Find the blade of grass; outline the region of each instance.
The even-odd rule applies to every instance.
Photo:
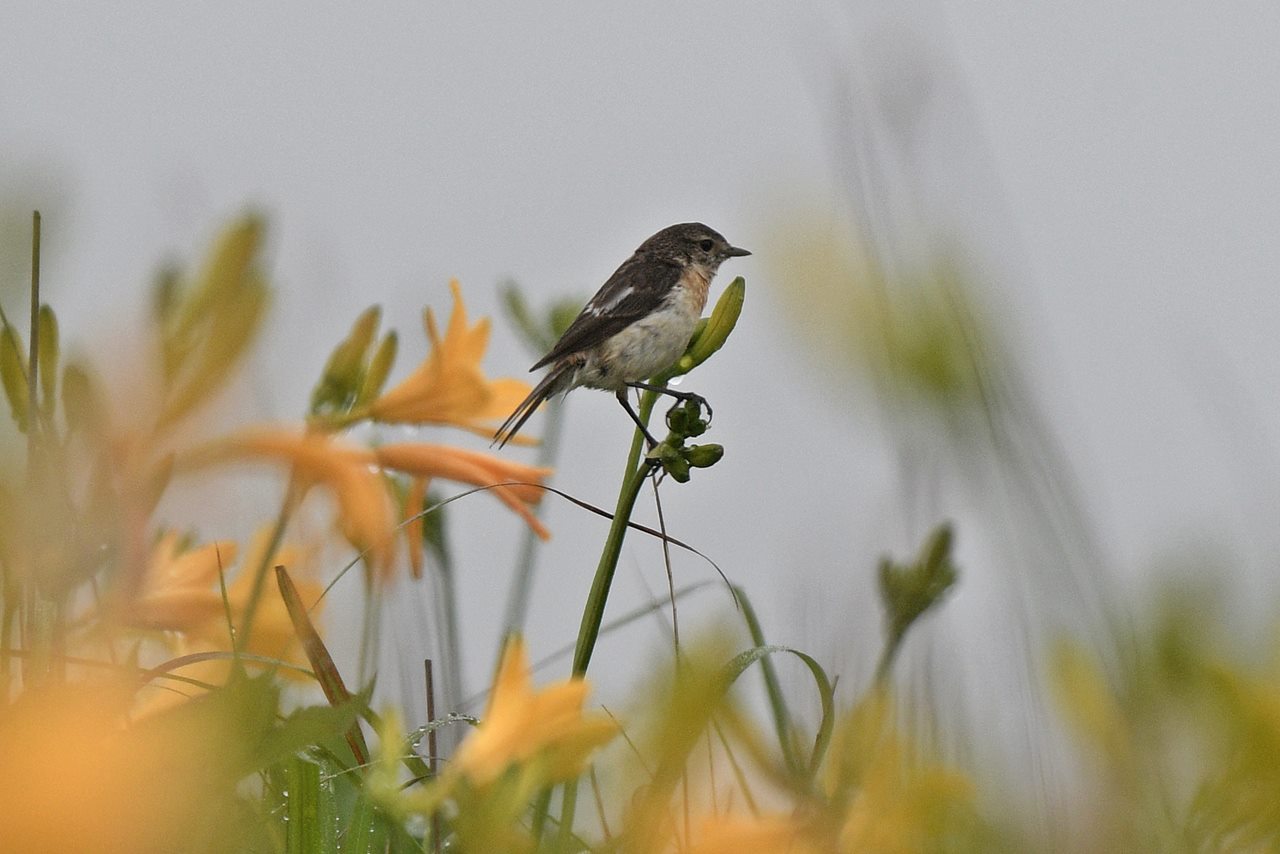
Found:
[[[277,565],[275,569],[279,589],[296,632],[323,692],[331,705],[337,706],[350,701],[353,695],[346,687],[332,658],[311,621],[294,585],[283,566]],[[358,721],[355,721],[347,734],[347,740],[358,763],[364,764],[369,761],[370,752]]]
[[[290,854],[326,854],[337,850],[337,812],[332,786],[321,783],[321,766],[301,756],[294,756],[287,764],[287,788],[284,794],[286,802],[286,851]]]
[[[788,707],[772,661],[768,656],[760,660],[761,669],[774,726],[785,762],[789,770],[798,775],[803,771],[796,747],[795,735]],[[745,592],[737,587],[736,592],[743,618],[754,644],[757,648],[766,646],[764,635],[755,610]]]
[[[817,686],[822,710],[822,714],[807,770],[809,776],[815,775],[829,744],[834,726],[834,687],[826,672],[813,657],[799,650],[784,646],[759,646],[739,654],[726,666],[728,682],[732,683],[752,664],[766,659],[777,652],[788,653],[800,659],[809,670]]]

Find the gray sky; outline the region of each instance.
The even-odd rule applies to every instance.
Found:
[[[897,222],[889,252],[942,237],[960,246],[984,278],[982,296],[1017,348],[1018,366],[1071,464],[1108,553],[1126,572],[1145,573],[1200,542],[1222,549],[1268,603],[1277,541],[1280,350],[1275,339],[1280,261],[1280,7],[1273,3],[1080,2],[1071,4],[921,1],[889,4],[653,3],[622,6],[574,3],[217,3],[9,4],[0,15],[0,193],[46,210],[46,286],[72,338],[101,353],[138,317],[149,277],[162,257],[193,257],[225,219],[250,204],[270,214],[278,297],[270,333],[247,384],[266,417],[298,415],[325,355],[359,310],[377,301],[407,341],[400,370],[422,353],[418,317],[424,303],[446,312],[449,277],[460,277],[473,315],[496,312],[495,283],[514,275],[535,300],[592,292],[644,237],[673,221],[703,220],[757,254],[722,270],[748,279],[747,313],[729,346],[689,382],[714,402],[725,462],[664,494],[670,530],[704,549],[763,602],[771,640],[821,648],[847,636],[869,644],[880,617],[864,583],[881,551],[911,549],[936,517],[974,518],[973,494],[944,488],[918,518],[909,513],[875,400],[851,379],[837,389],[780,305],[804,295],[803,283],[786,282],[768,256],[781,218],[794,209],[836,222],[863,208]],[[517,524],[492,501],[475,498],[454,506],[472,684],[482,681],[500,620]],[[530,631],[537,652],[572,640],[604,526],[553,500],[548,521],[560,535],[545,549]],[[558,487],[610,506],[630,430],[608,395],[573,394]],[[968,573],[946,630],[982,645],[982,592],[1023,567],[1001,566],[981,545],[992,533],[960,527]],[[624,554],[614,612],[665,584],[656,546],[635,540]],[[522,375],[533,359],[499,322],[486,365],[492,374]],[[887,196],[862,199],[841,170],[851,149],[885,171]],[[601,654],[659,643],[648,627],[604,643]],[[837,655],[864,676],[875,652],[866,645]],[[699,560],[678,557],[681,578],[710,577]],[[243,524],[258,510],[250,501],[229,514],[228,525]],[[926,643],[948,647],[941,628]]]

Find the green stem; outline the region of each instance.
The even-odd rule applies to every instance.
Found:
[[[241,652],[248,649],[252,626],[263,593],[268,572],[273,566],[273,559],[280,547],[293,510],[297,495],[296,482],[292,474],[281,507],[276,519],[268,546],[259,565],[253,568],[255,573],[252,588],[241,619],[241,624],[234,640],[234,648]]]
[[[506,634],[522,632],[526,619],[539,540],[533,530],[526,525],[514,578],[508,600],[505,624]],[[535,464],[540,467],[550,467],[557,456],[563,424],[563,403],[559,398],[548,402],[545,429]],[[541,514],[535,509],[535,515]]]
[[[28,488],[31,494],[44,496],[50,475],[46,468],[41,445],[38,396],[41,218],[39,211],[33,211],[32,222],[29,348],[27,373],[28,399],[27,438],[27,466]],[[58,607],[38,580],[40,574],[37,565],[38,547],[33,540],[30,549],[25,604],[26,641],[34,655],[24,666],[24,681],[32,685],[42,681],[49,675],[56,636]]]
[[[905,629],[901,629],[895,626],[890,629],[887,635],[885,644],[876,669],[874,682],[875,686],[882,686],[886,684],[893,664],[905,633]]]
[[[784,694],[771,659],[767,656],[759,660],[775,728],[786,766],[797,777],[803,773],[802,762],[797,752],[791,719]],[[766,645],[764,634],[756,613],[744,590],[735,587],[737,599],[754,646],[761,647]]]
[[[578,786],[578,780],[574,779],[565,785],[563,794],[561,815],[557,838],[557,851],[566,852],[574,850],[570,844],[573,838],[573,826],[575,817]]]
[[[549,811],[552,794],[552,787],[547,787],[540,794],[535,804],[531,832],[536,847],[540,845],[542,836]]]
[[[442,641],[444,662],[443,689],[447,708],[454,709],[466,694],[462,678],[459,608],[455,570],[451,552],[447,549],[442,549],[434,565],[440,580],[439,601],[443,635]]]
[[[632,511],[643,484],[651,469],[647,463],[641,463],[640,452],[644,442],[643,436],[637,428],[628,459],[626,472],[616,506],[612,523],[601,555],[588,599],[585,605],[574,655],[573,674],[578,677],[586,673],[599,633],[607,600]],[[646,392],[642,395],[639,413],[642,421],[647,422],[657,396],[652,392]]]
[[[11,684],[11,668],[10,661],[12,649],[12,634],[16,616],[19,610],[19,599],[13,595],[14,588],[10,585],[8,575],[8,565],[5,569],[2,597],[3,615],[0,619],[0,709],[9,704]]]
[[[377,658],[379,654],[380,612],[376,589],[377,583],[366,564],[364,576],[365,582],[359,660],[357,671],[357,685],[362,686],[368,685],[373,674],[377,672]]]

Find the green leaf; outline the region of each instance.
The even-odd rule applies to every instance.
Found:
[[[535,320],[520,288],[514,281],[507,281],[500,291],[504,308],[509,319],[516,329],[523,337],[532,350],[540,353],[546,351],[553,342],[549,341],[545,331],[541,329]]]
[[[353,696],[344,683],[332,658],[311,621],[294,585],[283,566],[276,566],[275,570],[280,593],[300,641],[326,697],[333,706],[341,706],[349,702]],[[358,722],[353,718],[347,736],[348,743],[358,763],[363,764],[369,762],[370,752]]]
[[[791,714],[771,658],[765,657],[759,660],[775,729],[786,765],[794,773],[799,774],[801,769],[796,751],[796,740],[791,721]],[[746,593],[742,588],[735,586],[733,590],[741,612],[753,642],[757,648],[765,647],[766,643],[763,631],[755,611]]]
[[[739,654],[726,665],[729,681],[733,682],[751,665],[779,652],[790,654],[800,659],[809,670],[816,684],[822,709],[822,715],[811,755],[808,769],[810,776],[818,771],[830,741],[834,725],[834,686],[821,665],[811,655],[787,646],[768,645],[756,647]]]
[[[27,361],[22,341],[18,333],[6,320],[0,335],[0,375],[9,404],[11,414],[20,431],[27,432],[29,421],[29,391],[27,367]]]
[[[358,718],[367,702],[367,695],[361,694],[340,705],[310,706],[296,710],[277,726],[272,728],[266,733],[257,750],[257,768],[265,768],[282,761],[309,747],[322,744],[334,738],[342,738]]]
[[[302,756],[294,756],[286,766],[284,796],[286,803],[286,851],[290,854],[328,854],[337,850],[337,807],[332,783],[322,779],[322,766]]]

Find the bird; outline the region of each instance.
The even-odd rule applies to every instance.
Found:
[[[651,449],[657,444],[628,400],[629,388],[644,389],[706,404],[698,395],[652,385],[643,381],[673,364],[685,352],[707,301],[710,284],[720,265],[729,258],[747,256],[751,252],[731,245],[721,234],[700,222],[674,224],[647,238],[590,299],[552,348],[529,369],[535,371],[550,365],[550,370],[496,431],[493,442],[502,447],[515,435],[541,403],[551,397],[581,387],[612,391],[644,435]]]

